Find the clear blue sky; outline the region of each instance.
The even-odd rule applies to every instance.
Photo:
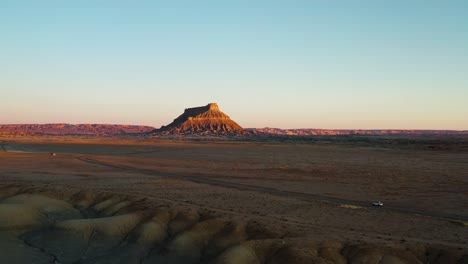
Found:
[[[369,0],[343,1],[318,0],[290,1],[259,0],[211,1],[37,1],[5,0],[0,3],[0,123],[113,123],[144,124],[158,127],[173,121],[185,108],[216,102],[224,112],[244,127],[320,128],[369,128],[468,129],[468,1]]]

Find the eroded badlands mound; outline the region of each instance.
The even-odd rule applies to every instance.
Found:
[[[388,245],[347,243],[336,241],[328,241],[320,242],[295,239],[276,234],[276,230],[270,230],[257,221],[242,221],[217,215],[211,211],[182,207],[172,207],[142,198],[103,192],[81,191],[63,188],[57,190],[52,188],[24,187],[18,185],[0,186],[0,263],[102,263],[149,264],[154,263],[177,264],[194,264],[199,263],[228,264],[329,263],[345,264],[402,263],[467,263],[466,250],[458,250],[419,245]]]
[[[185,109],[184,113],[175,119],[173,122],[166,126],[162,126],[160,129],[155,131],[164,134],[184,134],[223,135],[242,134],[247,132],[243,128],[234,121],[227,115],[220,111],[218,105],[215,103],[209,103],[208,105],[200,107],[189,108]]]

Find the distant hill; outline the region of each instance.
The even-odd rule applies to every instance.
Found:
[[[153,131],[153,134],[172,135],[182,134],[183,135],[191,135],[195,134],[200,135],[241,135],[249,132],[245,130],[228,116],[221,111],[216,103],[211,103],[205,106],[190,108],[185,109],[184,113],[177,117],[173,122],[166,126],[163,126],[159,129]]]
[[[306,129],[256,128],[243,128],[220,110],[216,103],[211,103],[205,106],[185,109],[184,113],[178,117],[171,123],[158,129],[150,126],[130,125],[96,124],[68,124],[64,123],[50,124],[0,124],[0,135],[77,135],[100,136],[108,136],[127,135],[131,134],[137,136],[155,136],[159,137],[172,136],[187,136],[191,135],[200,136],[223,136],[252,137],[275,136],[298,137],[331,136],[352,136],[356,135],[379,136],[468,136],[468,131],[450,130],[423,130],[367,129]]]
[[[122,135],[132,133],[143,133],[151,131],[156,128],[148,126],[128,125],[95,124],[73,124],[59,123],[57,124],[14,124],[0,125],[0,134],[15,134],[19,135],[24,134],[49,135],[94,135],[99,136]]]
[[[464,135],[468,135],[468,131],[450,130],[407,130],[397,129],[399,130],[391,129],[291,129],[269,128],[249,128],[248,130],[255,134],[281,135],[282,136],[332,136],[355,135],[400,135],[425,136],[432,135],[447,136]]]

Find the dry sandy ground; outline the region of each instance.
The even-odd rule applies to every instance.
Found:
[[[377,148],[330,144],[193,142],[56,138],[0,138],[0,263],[468,263],[468,155],[467,151],[409,149],[393,147]],[[383,201],[384,207],[373,207],[369,204],[375,200]]]

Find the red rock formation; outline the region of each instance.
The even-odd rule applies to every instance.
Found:
[[[438,135],[443,136],[468,135],[468,131],[444,130],[406,130],[398,129],[400,130],[390,129],[322,129],[291,129],[269,128],[254,128],[248,130],[255,134],[281,135],[282,136],[333,136],[356,135],[370,135],[374,136],[397,135],[422,136]]]
[[[184,113],[175,119],[173,122],[166,126],[162,126],[157,132],[160,132],[164,134],[206,134],[219,135],[240,134],[245,133],[245,130],[224,113],[220,111],[218,105],[215,103],[211,103],[205,106],[185,109]]]
[[[35,134],[39,135],[43,134],[52,135],[102,135],[106,136],[115,135],[119,135],[131,133],[145,133],[154,130],[154,128],[148,126],[126,125],[95,124],[78,124],[76,125],[59,123],[57,124],[20,124],[0,125],[0,134],[20,135],[23,134]]]

